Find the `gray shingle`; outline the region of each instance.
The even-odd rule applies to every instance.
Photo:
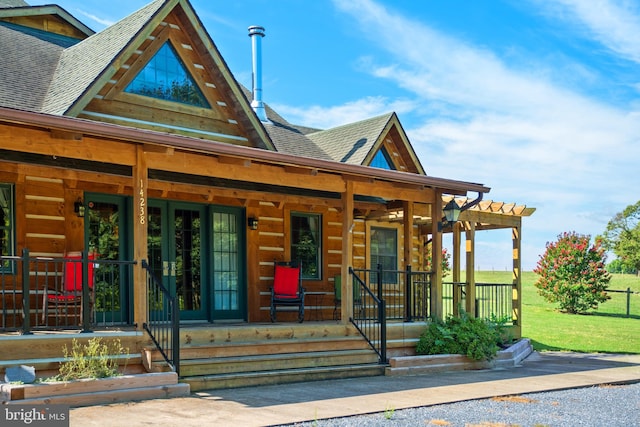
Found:
[[[25,7],[30,6],[25,1],[21,0],[0,0],[0,8],[21,7]]]
[[[47,37],[47,32],[35,30],[17,25],[4,22],[0,22],[0,51],[2,55],[0,71],[0,105],[6,107],[32,111],[40,111],[43,102],[50,82],[60,56],[64,48]]]
[[[393,112],[380,116],[326,130],[308,134],[306,136],[331,157],[333,160],[345,163],[361,165],[372,148],[381,135],[383,130],[393,115]]]
[[[64,115],[106,69],[144,26],[163,5],[166,0],[156,0],[124,19],[102,31],[95,34],[63,52],[51,83],[48,94],[43,105],[42,112],[58,115]]]

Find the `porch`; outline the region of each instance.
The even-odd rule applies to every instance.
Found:
[[[133,306],[137,301],[123,302],[116,285],[121,278],[132,274],[138,262],[92,259],[87,252],[78,258],[54,258],[30,257],[27,250],[21,257],[2,257],[1,261],[6,267],[0,277],[2,325],[2,346],[15,350],[2,356],[0,368],[22,364],[35,365],[38,377],[54,375],[62,359],[62,348],[74,338],[85,341],[97,336],[107,339],[120,339],[129,354],[119,356],[125,373],[174,371],[195,390],[358,376],[383,375],[389,357],[415,355],[415,345],[433,311],[433,273],[404,270],[385,270],[379,265],[375,270],[349,269],[348,288],[351,295],[349,320],[345,322],[341,314],[342,303],[334,300],[335,294],[323,295],[331,304],[305,306],[310,315],[305,322],[252,323],[238,322],[207,323],[179,320],[180,299],[169,293],[153,275],[145,261],[140,263],[146,274],[149,298],[146,302],[148,323],[136,325],[121,315],[120,305]],[[500,318],[513,313],[512,284],[476,284],[476,315]],[[70,270],[82,274],[80,294],[74,307],[46,307],[48,293],[61,288],[61,283]],[[446,315],[459,313],[457,307],[465,306],[468,284],[445,282],[443,286],[442,310]],[[337,313],[334,320],[328,313]]]

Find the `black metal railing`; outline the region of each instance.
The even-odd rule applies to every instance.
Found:
[[[147,313],[147,322],[143,324],[143,328],[149,335],[156,347],[170,367],[179,375],[180,371],[179,308],[176,295],[171,295],[171,293],[155,276],[147,262],[143,259],[142,266],[146,271],[146,279],[148,292]]]
[[[0,331],[19,331],[26,335],[35,330],[81,329],[84,333],[100,327],[111,326],[131,326],[128,303],[132,303],[127,284],[132,283],[134,261],[103,260],[84,252],[76,256],[56,257],[30,256],[29,250],[24,249],[21,256],[0,256]]]
[[[506,321],[506,324],[512,324],[513,306],[513,283],[475,283],[475,307],[474,316],[479,318]],[[443,317],[458,315],[460,310],[464,310],[466,306],[467,286],[468,282],[443,282]]]
[[[431,315],[430,306],[431,288],[433,272],[427,271],[412,271],[411,266],[407,266],[405,282],[406,286],[405,298],[406,300],[405,307],[405,321],[409,322],[416,321],[426,321]]]
[[[386,333],[386,305],[385,301],[374,294],[369,286],[359,276],[354,269],[350,267],[349,272],[353,288],[353,316],[350,320],[379,356],[379,363],[383,364],[387,364],[386,348],[387,344]],[[376,288],[381,289],[381,284],[379,281]],[[381,281],[381,274],[376,277]]]
[[[500,320],[508,324],[512,324],[513,308],[513,289],[514,285],[511,283],[476,283],[476,300],[475,317],[485,319]]]
[[[443,308],[442,306],[443,317],[454,316],[459,315],[460,309],[464,309],[466,305],[466,290],[467,282],[456,282],[450,281],[448,282],[443,282],[442,290],[443,296]]]

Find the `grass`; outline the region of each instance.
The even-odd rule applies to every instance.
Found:
[[[613,274],[609,289],[625,290],[629,288],[636,293],[631,295],[630,306],[630,317],[626,318],[626,293],[610,293],[612,299],[600,305],[598,309],[582,315],[572,315],[559,312],[554,304],[548,303],[538,294],[534,284],[538,277],[532,272],[524,272],[522,278],[523,297],[522,318],[522,336],[531,339],[534,348],[539,351],[552,350],[584,352],[627,353],[640,354],[640,278],[632,275]],[[476,272],[476,282],[507,283],[511,281],[511,272]]]

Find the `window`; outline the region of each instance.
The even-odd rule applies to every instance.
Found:
[[[302,264],[302,278],[307,279],[321,279],[321,223],[322,219],[321,215],[309,214],[291,213],[291,261],[300,261]]]
[[[0,184],[0,255],[5,256],[9,256],[14,254],[13,241],[13,195],[12,186],[5,184]],[[6,269],[10,267],[9,261],[3,262],[0,265],[0,269]]]
[[[397,283],[397,273],[395,273],[398,267],[397,242],[398,244],[397,230],[394,228],[371,227],[370,250],[370,269],[375,270],[380,263],[383,270],[393,270],[393,272],[385,273],[383,277],[383,282],[391,284]],[[378,280],[373,274],[371,281]]]
[[[209,104],[169,42],[166,42],[126,88],[125,92],[137,94],[195,106],[209,108]]]
[[[384,148],[381,148],[376,154],[373,159],[370,165],[372,167],[380,168],[389,170],[393,170],[397,169],[393,166],[393,163],[390,158],[387,152]]]

